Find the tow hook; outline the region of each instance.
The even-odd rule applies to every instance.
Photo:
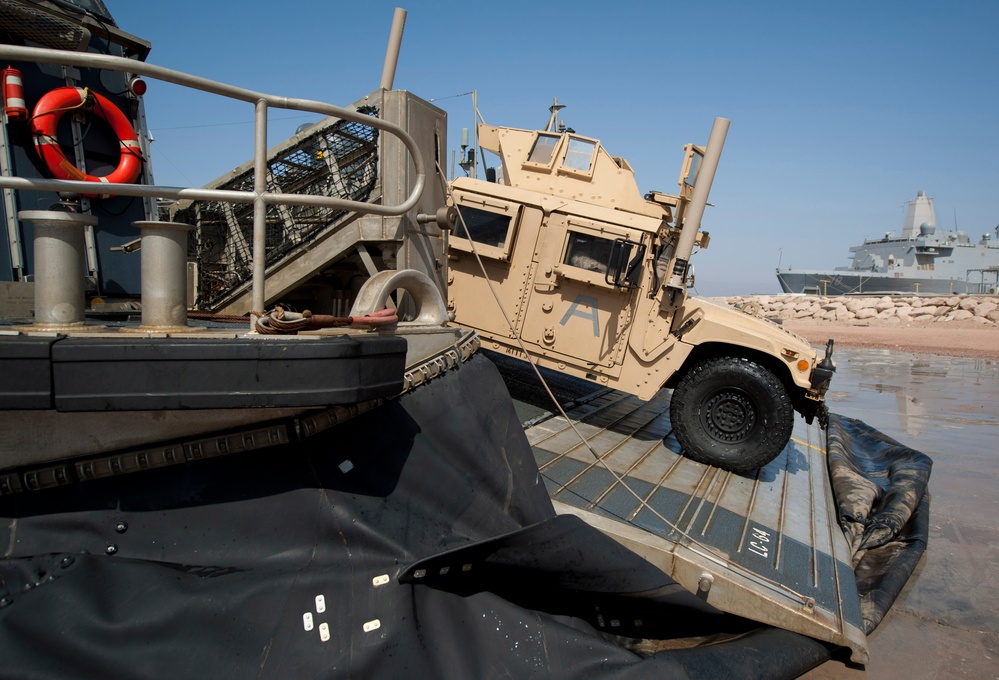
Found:
[[[832,360],[834,341],[831,337],[827,343],[825,357],[814,367],[810,386],[820,394],[824,394],[828,388],[836,368]]]
[[[834,346],[834,341],[831,337],[827,342],[825,353],[825,355],[819,365],[819,367],[835,372],[835,365],[832,361],[832,358]]]

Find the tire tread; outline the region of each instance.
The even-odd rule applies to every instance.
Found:
[[[790,396],[782,381],[767,368],[754,361],[739,357],[723,356],[703,360],[691,368],[675,388],[671,399],[670,416],[675,436],[682,446],[684,455],[699,462],[735,472],[750,472],[770,462],[783,450],[789,440],[793,426],[794,412]],[[698,388],[704,385],[724,384],[733,380],[755,381],[754,390],[762,390],[771,401],[770,406],[760,405],[769,413],[758,413],[766,420],[761,425],[761,432],[754,436],[754,441],[733,445],[713,440],[703,429],[698,420],[697,400],[702,392]]]

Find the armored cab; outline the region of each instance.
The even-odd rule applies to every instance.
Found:
[[[830,358],[821,362],[810,344],[771,322],[688,295],[686,286],[693,274],[688,262],[693,248],[706,248],[710,238],[699,226],[728,123],[719,118],[707,147],[686,144],[677,194],[639,192],[633,170],[625,159],[612,156],[598,140],[568,131],[535,131],[482,125],[479,130],[480,146],[498,156],[501,164],[487,179],[459,178],[452,181],[451,200],[459,218],[449,242],[449,306],[459,324],[477,329],[493,349],[518,357],[530,356],[543,366],[649,399],[664,387],[674,389],[671,403],[676,434],[689,457],[736,471],[754,469],[774,458],[789,440],[795,409],[810,422],[819,411],[834,368]]]

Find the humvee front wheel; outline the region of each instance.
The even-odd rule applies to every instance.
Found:
[[[735,472],[747,472],[763,466],[777,456],[787,443],[792,431],[794,412],[789,395],[782,381],[765,367],[748,359],[733,357],[718,357],[702,361],[690,369],[675,388],[671,399],[670,414],[674,433],[686,456],[697,461]]]

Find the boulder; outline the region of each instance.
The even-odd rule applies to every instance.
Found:
[[[981,302],[973,309],[975,315],[979,317],[986,317],[987,319],[989,313],[999,309],[999,305],[989,299]]]

